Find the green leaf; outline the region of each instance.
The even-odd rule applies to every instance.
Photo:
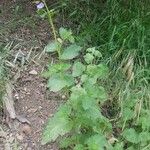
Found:
[[[81,100],[84,96],[85,98],[86,93],[85,89],[81,87],[75,87],[77,86],[74,87],[71,89],[72,93],[71,92],[70,100],[72,107],[76,110],[80,110],[79,108],[79,104],[80,106],[82,102]]]
[[[91,54],[97,57],[102,57],[102,55],[98,50],[97,51],[95,47],[91,47],[93,48],[88,48],[86,51],[90,53],[93,53]]]
[[[139,114],[141,114],[139,118],[139,126],[140,124],[142,128],[145,132],[145,130],[150,130],[150,124],[147,122],[150,122],[150,111],[145,109],[141,109],[141,113]]]
[[[104,88],[101,86],[95,85],[91,85],[90,82],[86,82],[84,85],[84,87],[86,90],[89,96],[97,99],[97,102],[102,102],[106,101],[108,97],[106,92]]]
[[[73,77],[77,77],[81,75],[82,75],[82,74],[85,70],[85,66],[80,62],[75,62],[72,69],[73,69],[73,72],[72,73]]]
[[[72,122],[70,121],[68,116],[69,116],[71,112],[71,109],[68,104],[67,106],[66,104],[62,106],[61,106],[59,110],[55,115],[54,117],[49,120],[47,125],[45,129],[44,130],[42,137],[42,143],[41,141],[42,145],[43,145],[49,142],[52,142],[56,140],[58,136],[62,136],[69,132],[72,128]]]
[[[82,47],[79,46],[75,44],[70,45],[72,46],[67,47],[64,51],[61,56],[61,59],[65,60],[69,60],[74,58],[78,56],[80,51],[81,51]]]
[[[61,74],[55,74],[57,75],[53,75],[49,80],[48,83],[48,87],[49,87],[51,91],[56,92],[64,88],[64,87],[68,87],[74,84],[74,80],[72,76],[68,74],[63,75]]]
[[[48,52],[54,52],[58,50],[61,46],[61,44],[59,42],[53,41],[49,43],[45,46],[45,51]]]
[[[107,66],[103,64],[95,65],[90,64],[90,65],[87,66],[87,71],[86,69],[87,74],[91,77],[100,78],[106,78],[108,74],[108,67]]]
[[[90,110],[89,108],[86,112],[87,119],[88,118],[90,118],[92,122],[92,120],[94,120],[99,119],[97,118],[102,119],[102,115],[98,106],[93,107],[93,105]]]
[[[132,119],[134,115],[134,111],[127,107],[124,107],[123,109],[122,116],[125,122],[126,121]]]
[[[124,145],[122,141],[121,143],[116,143],[113,149],[114,150],[123,150]]]
[[[46,71],[43,73],[42,74],[43,77],[47,78],[54,74],[59,73],[61,73],[66,71],[72,66],[70,64],[64,63],[56,63],[58,64],[53,64],[48,67],[48,71]]]
[[[83,83],[87,81],[88,79],[88,75],[84,74],[81,76],[81,82]]]
[[[123,133],[123,137],[128,141],[132,143],[136,143],[135,144],[139,143],[138,134],[135,130],[136,129],[131,128],[129,129],[125,129]]]
[[[141,142],[145,142],[150,141],[150,132],[146,131],[145,132],[141,132],[139,135],[139,141]]]
[[[87,50],[86,51],[91,53],[94,54],[94,53],[96,49],[97,48],[93,47],[91,48],[87,48]]]
[[[61,27],[59,30],[60,37],[64,40],[68,40],[72,43],[74,43],[74,37],[72,35],[72,31],[71,30],[67,30],[67,29]]]
[[[84,98],[82,98],[82,106],[84,110],[90,109],[95,101],[94,99],[89,96],[84,96]]]
[[[71,138],[73,137],[66,137],[62,139],[61,140],[59,144],[60,148],[62,149],[63,148],[67,148],[71,145],[74,144],[74,139]]]
[[[86,143],[88,145],[88,149],[91,150],[103,150],[106,145],[107,147],[108,143],[105,137],[102,135],[96,134],[98,135],[94,135],[89,138]]]
[[[77,144],[74,148],[73,150],[84,150],[84,146],[81,144]]]
[[[94,59],[94,57],[91,53],[87,53],[84,57],[85,62],[88,64],[92,63]]]

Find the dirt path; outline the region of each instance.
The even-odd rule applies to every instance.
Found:
[[[31,123],[31,125],[29,126],[25,124],[19,124],[19,129],[17,132],[17,136],[21,139],[17,139],[21,141],[19,141],[22,145],[23,149],[26,149],[27,146],[33,150],[44,150],[42,149],[48,150],[50,149],[57,150],[56,144],[55,146],[51,144],[47,146],[42,147],[40,144],[42,130],[44,125],[47,121],[48,117],[52,116],[53,114],[56,110],[58,106],[61,102],[59,97],[55,94],[53,93],[49,93],[46,88],[46,83],[40,75],[41,70],[40,66],[32,65],[28,66],[27,70],[26,70],[22,72],[18,83],[16,83],[16,91],[15,95],[18,95],[18,99],[16,103],[16,109],[18,114],[22,114],[26,116],[26,117]],[[29,74],[29,72],[34,70],[38,73],[35,75]]]
[[[17,53],[21,51],[26,59],[30,52],[32,52],[28,61],[25,61],[23,65],[21,64],[21,60],[17,58],[16,63],[14,68],[9,67],[11,71],[10,78],[12,78],[12,82],[14,87],[13,92],[13,97],[15,105],[16,114],[22,116],[28,120],[30,124],[26,123],[22,123],[17,120],[13,120],[8,117],[5,113],[3,118],[0,122],[0,128],[1,126],[0,135],[0,150],[19,150],[58,150],[57,144],[50,144],[43,146],[40,144],[42,132],[44,126],[50,116],[52,116],[58,107],[62,102],[59,95],[54,93],[49,92],[46,86],[46,80],[41,77],[41,73],[48,62],[54,58],[51,58],[45,54],[39,59],[39,57],[42,53],[44,44],[48,42],[51,37],[48,24],[45,22],[35,22],[29,17],[33,11],[33,6],[27,7],[27,15],[25,17],[27,21],[19,17],[19,13],[17,16],[11,15],[11,11],[16,9],[14,1],[8,1],[7,4],[3,0],[0,3],[0,9],[4,10],[4,14],[0,16],[1,30],[0,40],[4,43],[11,42],[13,41],[13,50],[11,51],[10,58],[7,60],[12,63],[16,57]],[[18,5],[20,10],[22,6]],[[32,3],[27,4],[26,2],[27,6]],[[29,21],[29,23],[26,22]]]

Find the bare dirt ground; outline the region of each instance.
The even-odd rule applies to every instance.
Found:
[[[11,42],[13,41],[13,44],[10,56],[7,61],[12,65],[13,64],[15,66],[9,66],[11,83],[13,84],[13,97],[15,110],[17,115],[22,116],[25,120],[19,121],[15,119],[11,119],[8,114],[4,111],[1,115],[0,128],[0,150],[54,150],[58,150],[57,144],[53,143],[43,146],[42,147],[40,143],[41,139],[42,131],[46,122],[47,122],[48,118],[52,116],[62,102],[60,94],[51,93],[46,87],[46,80],[41,77],[41,73],[45,68],[46,65],[54,59],[46,54],[42,54],[43,50],[44,44],[48,42],[51,37],[48,24],[45,22],[32,22],[26,25],[25,26],[25,22],[19,22],[15,27],[13,22],[14,16],[11,15],[11,10],[16,8],[16,2],[11,0],[6,2],[4,0],[0,2],[0,8],[3,14],[0,17],[1,28],[0,41],[4,43]],[[26,9],[28,16],[36,12],[32,11],[35,9],[31,2],[27,2],[20,4],[28,7]],[[16,57],[20,51],[23,55],[23,58]],[[16,16],[18,21],[20,20],[19,16]],[[13,62],[16,58],[15,64]],[[23,64],[21,63],[24,59]],[[28,60],[25,59],[28,58]]]

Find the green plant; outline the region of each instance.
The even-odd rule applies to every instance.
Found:
[[[84,150],[101,150],[105,149],[110,150],[132,150],[136,149],[141,150],[145,150],[150,148],[150,125],[148,124],[150,111],[149,78],[149,68],[147,59],[149,55],[147,51],[148,45],[144,39],[145,29],[140,26],[140,18],[136,23],[132,23],[130,28],[125,24],[131,23],[129,18],[138,11],[137,7],[134,13],[127,12],[130,14],[127,22],[123,23],[126,16],[119,16],[126,12],[120,5],[124,2],[122,1],[109,0],[106,4],[110,10],[105,12],[99,12],[102,16],[106,13],[110,13],[110,17],[102,18],[103,22],[98,24],[102,25],[108,18],[111,23],[105,26],[109,30],[104,30],[104,34],[102,33],[100,46],[94,43],[94,47],[88,48],[79,47],[75,41],[71,31],[60,27],[58,39],[51,42],[45,47],[45,51],[50,52],[57,52],[58,56],[58,62],[49,66],[47,71],[42,74],[49,79],[48,84],[50,90],[56,92],[62,90],[68,92],[66,103],[61,106],[53,117],[48,122],[43,134],[42,143],[43,144],[57,140],[60,142],[60,147],[65,149]],[[81,8],[78,4],[85,2],[88,6],[87,12],[90,12],[91,1],[77,2],[71,4],[76,6],[77,10]],[[106,67],[106,63],[110,66],[111,70]],[[95,22],[91,22],[94,27],[95,29]],[[78,42],[82,45],[81,38]],[[131,29],[135,29],[134,31],[130,33]],[[127,3],[130,7],[132,3]],[[113,22],[116,22],[115,26],[113,26]],[[85,18],[90,21],[90,18]],[[91,29],[92,27],[87,28]]]
[[[12,44],[13,43],[9,43],[5,46],[4,44],[0,43],[0,63],[1,61],[0,66],[0,110],[2,109],[3,103],[3,96],[5,92],[5,86],[7,79],[8,75],[7,77],[7,70],[5,64],[6,59],[8,56],[8,54],[11,48]]]
[[[95,64],[97,58],[101,57],[100,53],[94,48],[88,48],[85,55],[83,56],[84,60],[84,64],[80,58],[75,59],[73,65],[70,61],[70,63],[63,62],[63,60],[72,60],[77,57],[81,48],[75,44],[71,31],[63,28],[60,28],[59,32],[61,37],[59,45],[55,43],[51,43],[46,46],[46,51],[49,52],[58,51],[57,49],[59,48],[61,53],[59,56],[60,62],[48,67],[50,68],[43,75],[46,77],[50,77],[48,83],[50,90],[55,92],[67,87],[70,93],[68,100],[64,105],[60,107],[58,111],[55,115],[49,122],[45,130],[43,135],[43,139],[42,143],[44,144],[50,141],[54,141],[59,135],[64,136],[67,132],[69,134],[61,143],[61,147],[65,148],[70,147],[76,149],[83,148],[96,149],[99,147],[111,147],[111,146],[106,139],[107,134],[111,132],[111,125],[109,122],[109,120],[102,115],[99,105],[102,106],[107,99],[107,95],[103,87],[98,84],[98,80],[103,80],[108,74],[108,68],[103,64]],[[69,42],[73,42],[69,48],[61,48]],[[96,139],[100,138],[101,140]],[[75,80],[77,81],[75,84]]]

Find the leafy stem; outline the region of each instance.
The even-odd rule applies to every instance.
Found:
[[[50,26],[51,26],[54,37],[54,40],[57,41],[57,39],[55,27],[53,21],[51,12],[48,7],[45,1],[46,0],[42,0],[44,4],[48,15],[48,19]]]

